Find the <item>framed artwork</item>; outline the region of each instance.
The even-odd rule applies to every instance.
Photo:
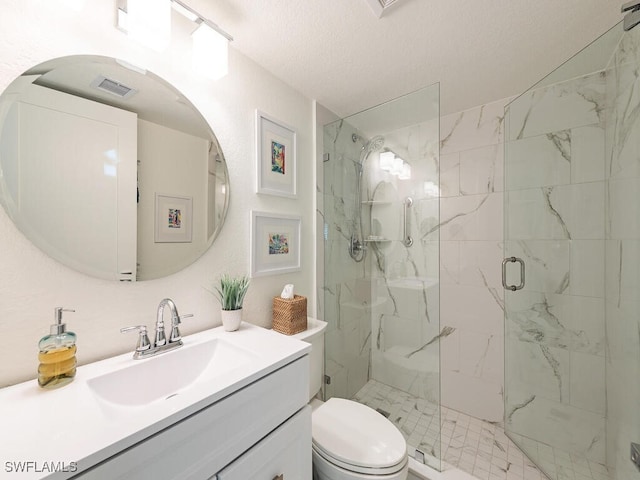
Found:
[[[192,220],[193,216],[192,207],[192,197],[174,196],[156,193],[155,202],[155,232],[154,239],[155,243],[188,243],[192,242]]]
[[[296,169],[296,130],[278,121],[259,111],[256,111],[257,193],[267,194],[295,198],[297,194]]]
[[[287,273],[301,270],[301,254],[300,250],[301,234],[301,216],[285,215],[251,211],[251,246],[250,269],[252,277]]]

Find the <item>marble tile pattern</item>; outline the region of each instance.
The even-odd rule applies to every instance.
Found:
[[[505,118],[505,250],[507,255],[522,258],[526,264],[526,284],[524,290],[505,293],[505,422],[508,431],[523,438],[563,450],[573,458],[582,457],[600,463],[605,463],[605,191],[605,129],[607,73],[596,73],[528,92],[508,105]],[[508,284],[519,284],[518,268],[509,268]],[[544,463],[537,448],[528,452],[538,464]],[[564,477],[555,469],[547,472],[554,479]]]
[[[370,244],[368,261],[356,264],[348,256],[347,243],[355,218],[354,182],[360,146],[350,141],[355,129],[341,122],[324,132],[335,165],[325,165],[324,218],[327,262],[341,267],[327,273],[325,312],[331,330],[352,329],[351,335],[327,344],[327,368],[333,379],[327,391],[349,398],[371,379],[410,393],[425,402],[438,402],[437,358],[439,352],[442,407],[489,422],[505,421],[508,432],[553,479],[625,479],[636,473],[628,459],[628,446],[640,430],[640,416],[637,412],[638,387],[628,379],[638,378],[640,349],[640,301],[640,222],[636,207],[640,188],[640,89],[637,73],[640,56],[639,31],[623,38],[608,70],[529,92],[505,108],[511,98],[441,118],[439,152],[424,132],[435,129],[426,125],[384,136],[397,153],[412,151],[425,178],[440,178],[440,184],[399,184],[377,171],[368,177],[363,195],[373,199],[382,181],[394,185],[396,217],[401,214],[400,200],[409,194],[415,196],[410,218],[416,241],[412,249],[401,246],[401,223],[390,221],[392,242]],[[501,283],[501,262],[505,252],[526,260],[527,280],[525,290],[505,293]],[[508,284],[519,281],[515,269],[508,269]],[[378,234],[381,227],[373,222],[365,227]],[[418,283],[401,283],[401,278],[416,278]],[[372,207],[383,217],[385,207]],[[434,446],[435,455],[446,453]],[[609,473],[600,465],[607,460]]]
[[[638,411],[640,364],[640,275],[640,219],[637,206],[640,200],[640,81],[637,75],[640,64],[640,29],[635,29],[624,34],[607,70],[607,91],[606,166],[605,170],[607,186],[606,262],[606,294],[605,298],[607,351],[606,377],[607,393],[607,463],[613,473],[611,478],[615,480],[637,478],[638,472],[629,459],[629,443],[638,441],[640,429],[640,415]]]
[[[462,470],[481,480],[546,480],[553,477],[562,480],[608,480],[608,471],[603,465],[524,437],[516,437],[517,445],[522,445],[526,453],[539,458],[547,472],[552,472],[550,477],[545,476],[527,457],[505,433],[501,422],[487,422],[443,406],[439,409],[436,405],[371,379],[356,395],[355,399],[385,414],[398,427],[409,443],[427,454],[427,464],[433,467],[440,465],[444,472],[452,467]]]
[[[360,208],[355,197],[355,187],[358,173],[357,166],[363,146],[362,140],[353,141],[352,135],[358,135],[356,129],[343,119],[323,127],[323,149],[329,160],[323,162],[323,184],[318,186],[322,199],[322,209],[319,213],[323,223],[323,238],[319,240],[324,244],[324,283],[322,287],[323,309],[321,316],[328,323],[325,339],[325,374],[330,377],[330,383],[325,386],[325,398],[334,396],[349,398],[368,381],[371,347],[371,317],[376,309],[368,287],[362,283],[369,275],[364,262],[356,263],[350,257],[348,251],[349,240],[356,227],[356,208]]]
[[[442,377],[442,401],[443,405],[488,421],[500,421],[503,416],[503,332],[504,296],[501,284],[501,262],[503,257],[504,113],[507,99],[441,118],[441,137],[440,176],[441,184],[440,223],[434,227],[440,233],[441,327],[453,329],[451,334],[441,339]]]
[[[332,377],[324,396],[352,397],[369,379],[373,378],[423,397],[433,399],[439,398],[439,370],[438,339],[445,334],[439,329],[439,231],[426,232],[439,223],[438,173],[438,118],[384,133],[384,149],[389,149],[411,164],[411,180],[401,180],[379,168],[379,151],[366,153],[367,135],[353,127],[354,119],[346,119],[326,126],[323,135],[324,151],[330,155],[323,168],[324,182],[322,188],[325,256],[324,317],[329,324],[326,336],[326,374]],[[368,241],[365,259],[356,263],[348,254],[349,238],[360,227],[357,213],[361,207],[362,231],[365,239],[371,235],[383,237],[386,241]],[[408,231],[415,241],[411,246],[404,246],[404,203],[407,198],[412,198],[412,205],[408,209]],[[361,204],[356,201],[356,184],[359,173],[357,165],[363,161]]]

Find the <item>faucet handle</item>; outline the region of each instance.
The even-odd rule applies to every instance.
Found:
[[[193,314],[187,314],[183,315],[180,315],[176,317],[174,317],[174,323],[178,324],[182,323],[181,320],[187,318],[193,317],[195,315]]]
[[[135,351],[136,352],[142,352],[151,348],[151,345],[147,333],[147,327],[144,325],[139,325],[135,326],[132,326],[121,328],[119,332],[124,333],[131,331],[138,330],[139,332],[139,336]]]
[[[179,316],[173,317],[172,321],[172,325],[171,334],[169,339],[169,343],[177,342],[181,340],[181,335],[178,326],[181,322],[182,319],[191,317],[195,316],[192,314],[187,314]]]

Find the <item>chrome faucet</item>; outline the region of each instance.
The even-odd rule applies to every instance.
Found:
[[[194,316],[193,314],[179,315],[175,304],[170,298],[165,298],[160,303],[157,310],[157,314],[154,344],[150,343],[147,333],[147,326],[141,325],[127,327],[120,329],[121,333],[138,330],[139,337],[133,357],[135,359],[145,358],[178,348],[183,345],[178,325],[181,323],[181,319]],[[168,343],[166,339],[164,321],[164,310],[167,305],[171,313],[171,331]]]
[[[172,335],[174,329],[177,330],[180,321],[178,312],[174,302],[170,298],[165,298],[160,303],[157,310],[157,316],[154,347],[157,347],[166,345],[166,338],[164,328],[164,309],[167,305],[170,308],[172,325]],[[180,341],[179,331],[177,340],[171,340],[170,336],[170,343],[174,341]]]

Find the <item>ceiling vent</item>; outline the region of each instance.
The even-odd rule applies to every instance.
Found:
[[[134,89],[114,80],[109,79],[103,76],[98,76],[91,84],[92,87],[109,93],[117,96],[121,98],[127,99],[137,93],[137,90]]]
[[[372,9],[376,15],[376,16],[380,17],[390,8],[400,2],[400,0],[366,0],[366,1]]]

